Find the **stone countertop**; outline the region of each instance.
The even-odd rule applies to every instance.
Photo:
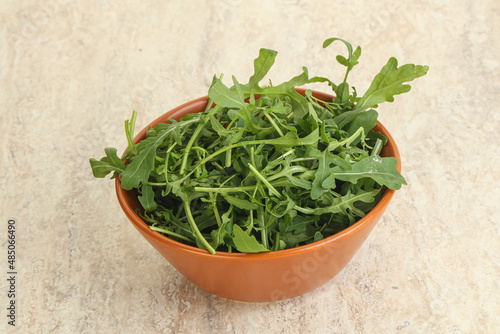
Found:
[[[108,0],[1,1],[0,52],[0,179],[1,199],[0,332],[42,333],[488,333],[499,329],[499,218],[500,189],[499,178],[500,153],[498,135],[500,124],[497,97],[500,87],[500,3],[496,1],[457,1],[448,6],[431,1],[340,1],[335,4],[325,1],[169,1],[113,2]],[[243,82],[251,75],[253,60],[262,46],[280,51],[270,76],[276,83],[300,73],[304,64],[312,74],[339,78],[342,72],[334,57],[345,50],[340,45],[322,50],[322,41],[335,35],[362,47],[363,53],[349,80],[362,92],[391,55],[401,63],[427,64],[430,68],[428,75],[412,83],[412,91],[378,107],[381,121],[395,137],[402,155],[403,173],[409,184],[398,192],[384,216],[355,257],[339,275],[315,291],[293,299],[270,303],[243,303],[221,299],[194,286],[167,263],[128,222],[115,199],[113,181],[93,179],[87,159],[102,157],[104,147],[126,148],[122,121],[138,110],[137,130],[175,106],[206,94],[214,74],[234,75]],[[16,328],[7,325],[7,225],[10,218],[16,221]]]

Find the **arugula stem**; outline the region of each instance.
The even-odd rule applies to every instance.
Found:
[[[212,98],[209,98],[209,101],[208,99],[207,104],[205,108],[205,112],[206,112],[210,109],[212,104],[213,104],[213,102]]]
[[[248,166],[258,179],[268,188],[270,192],[277,196],[278,198],[283,199],[283,198],[282,194],[279,193],[267,179],[261,174],[258,171],[251,163],[248,163]]]
[[[212,201],[213,205],[213,210],[217,223],[219,227],[222,225],[222,221],[217,207],[217,197],[218,193],[216,192],[215,191],[215,196],[213,192],[209,192],[209,196]],[[236,176],[234,174],[228,178],[223,182],[221,186],[232,179],[232,178]],[[229,212],[232,211],[233,207],[232,205],[229,210]]]
[[[261,228],[261,238],[262,243],[265,248],[269,249],[268,242],[267,231],[265,227],[265,219],[264,210],[262,206],[260,206],[259,209],[259,217],[258,222]]]
[[[165,186],[168,184],[165,182],[147,182],[142,184],[145,184],[143,185],[158,186]]]
[[[133,142],[133,135],[137,116],[137,112],[134,110],[131,117],[130,121],[128,120],[125,121],[125,130],[128,143],[128,152],[132,152],[135,148],[135,144]]]
[[[254,227],[254,222],[253,211],[255,210],[249,210],[250,225],[249,229],[253,229]]]
[[[177,233],[164,229],[158,227],[152,226],[150,226],[150,229],[155,231],[170,235],[182,240],[189,242],[189,243],[193,243],[193,240],[186,237]]]
[[[275,244],[273,248],[273,251],[275,251],[279,250],[280,233],[279,231],[276,233]]]
[[[228,125],[226,129],[227,130],[229,130],[233,124],[240,116],[239,113]]]
[[[214,195],[213,193],[209,193],[210,199],[214,200],[213,201],[213,209],[214,215],[216,219],[219,228],[222,224],[222,223],[219,212],[217,206],[217,200],[216,202],[217,197],[217,193]]]
[[[296,166],[286,169],[286,168],[280,172],[268,177],[268,180],[271,181],[278,179],[283,176],[285,176],[288,174],[292,174],[296,172],[305,172],[309,170],[308,168],[300,166]]]
[[[213,148],[218,145],[219,145],[220,141],[221,143],[221,139],[219,136],[216,140],[211,143],[211,145],[206,148],[207,151],[211,150]]]
[[[375,155],[379,155],[382,149],[383,145],[383,141],[379,138],[377,138],[377,139],[371,154],[372,156]]]
[[[187,162],[191,148],[206,124],[202,123],[200,124],[199,124],[189,141],[185,149],[181,166],[179,171],[180,175],[183,175],[187,164]]]
[[[364,132],[364,128],[363,127],[359,127],[357,131],[350,137],[345,140],[347,146],[350,146],[352,142],[354,142],[360,134],[361,136],[361,141],[363,141],[365,136]]]
[[[280,128],[277,125],[273,119],[270,115],[269,113],[268,113],[264,110],[262,110],[262,111],[271,124],[282,138],[284,135]]]
[[[363,140],[365,136],[363,127],[360,127],[354,134],[340,142],[336,141],[330,143],[328,147],[328,151],[332,151],[338,147],[343,146],[345,143],[348,147],[360,134],[361,136],[361,140]]]
[[[191,137],[188,143],[185,148],[184,154],[179,173],[183,176],[186,166],[190,151],[194,143],[198,138],[199,135],[205,126],[205,122],[201,122],[203,123],[200,123]],[[220,106],[217,106],[211,110],[208,114],[208,117],[212,115],[217,112],[220,108]]]
[[[251,146],[250,150],[250,154],[251,162],[253,165],[256,165],[255,160],[255,150],[254,146]]]
[[[227,168],[231,167],[232,160],[231,158],[231,154],[232,150],[228,150],[228,152],[226,154],[225,167]]]
[[[194,187],[194,191],[198,192],[219,193],[245,192],[250,191],[255,189],[255,185],[250,186],[230,187]],[[283,180],[275,183],[271,183],[272,187],[284,186],[291,183],[287,180]]]
[[[214,165],[216,169],[220,171],[225,171],[225,168],[220,165],[220,164],[215,161],[212,162],[213,167]]]
[[[192,213],[190,207],[190,202],[185,201],[183,202],[184,206],[184,210],[187,218],[196,238],[203,244],[210,253],[215,254],[215,250],[202,235],[192,215]]]
[[[319,159],[315,157],[304,157],[302,158],[295,158],[291,161],[293,162],[297,162],[310,161],[314,161]]]
[[[168,167],[170,154],[173,149],[174,149],[177,144],[178,143],[174,142],[173,145],[170,146],[166,153],[165,161],[164,172],[165,179],[167,183],[165,183],[165,186],[168,182]]]

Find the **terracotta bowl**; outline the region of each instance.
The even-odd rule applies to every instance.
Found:
[[[134,211],[140,206],[135,192],[123,190],[117,177],[115,185],[118,200],[127,217],[152,246],[174,267],[189,280],[201,288],[218,296],[240,301],[255,302],[276,301],[302,295],[317,288],[330,280],[345,267],[363,243],[381,217],[394,195],[394,190],[386,189],[377,205],[364,217],[345,230],[317,242],[295,248],[265,253],[253,254],[218,252],[214,256],[205,250],[180,243],[152,230]],[[168,118],[178,119],[189,113],[198,113],[205,109],[208,99],[203,97],[184,104],[166,113],[151,123],[134,138],[135,143],[145,138],[147,128],[152,127],[159,123],[168,122]],[[401,167],[399,151],[392,137],[382,124],[378,123],[375,129],[388,137],[388,142],[383,149],[381,155],[396,157],[398,161],[398,171]],[[323,100],[333,99],[331,95],[314,91],[315,96]],[[304,94],[305,89],[297,89],[300,93]]]

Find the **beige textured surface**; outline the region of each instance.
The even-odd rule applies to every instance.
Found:
[[[499,215],[500,114],[497,100],[500,89],[500,3],[495,0],[454,2],[448,7],[432,1],[392,2],[356,1],[228,1],[111,1],[107,0],[0,1],[0,199],[0,332],[13,330],[6,324],[6,227],[9,216],[18,219],[18,289],[17,329],[22,333],[492,333],[499,331]],[[105,146],[125,147],[122,123],[134,109],[139,111],[138,128],[175,106],[205,94],[214,73],[234,74],[243,82],[252,72],[252,62],[261,46],[280,51],[272,76],[274,83],[298,74],[305,64],[313,75],[334,75],[341,72],[334,60],[337,50],[321,50],[323,39],[340,36],[364,48],[360,64],[350,78],[361,93],[365,91],[372,77],[391,55],[401,61],[430,65],[430,73],[413,84],[412,92],[380,107],[380,119],[395,137],[403,156],[403,172],[410,185],[399,191],[387,212],[351,263],[334,280],[306,295],[282,302],[255,304],[233,302],[215,297],[193,286],[156,253],[127,220],[116,202],[112,182],[92,179],[88,157],[100,158]]]

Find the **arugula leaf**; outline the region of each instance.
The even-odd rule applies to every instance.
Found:
[[[348,42],[340,38],[329,38],[325,40],[323,44],[323,48],[326,48],[335,41],[340,41],[345,44],[348,50],[348,58],[342,57],[344,56],[338,55],[336,58],[338,62],[342,65],[346,66],[348,69],[346,76],[347,78],[347,73],[356,65],[358,64],[358,60],[361,54],[361,48],[358,46],[354,52],[353,51],[352,45]],[[346,79],[343,80],[346,81]]]
[[[309,208],[296,206],[295,208],[296,210],[306,214],[319,215],[327,214],[344,213],[355,210],[354,204],[357,202],[362,202],[369,203],[373,202],[376,196],[380,191],[380,190],[375,189],[370,191],[365,191],[361,190],[356,193],[351,193],[350,191],[345,195],[341,197],[333,198],[330,204],[323,207]]]
[[[309,82],[307,67],[303,67],[303,72],[290,80],[277,86],[260,87],[258,84],[264,77],[268,73],[270,68],[274,64],[277,53],[276,51],[268,49],[261,49],[259,53],[259,57],[254,60],[254,74],[250,77],[249,82],[246,86],[248,91],[271,97],[270,98],[287,96],[291,98],[297,117],[303,116],[307,111],[307,100],[300,94],[295,91],[295,87],[304,85]]]
[[[392,57],[362,97],[358,99],[356,90],[347,81],[348,74],[358,63],[362,48],[355,48],[348,42],[337,37],[325,40],[324,48],[338,40],[347,47],[348,56],[338,55],[336,61],[347,69],[339,86],[327,78],[319,76],[310,78],[306,67],[302,67],[302,73],[279,85],[258,86],[275,62],[277,51],[262,48],[254,62],[254,71],[247,84],[241,84],[233,75],[230,89],[215,75],[208,92],[209,99],[205,111],[147,129],[146,138],[134,145],[133,136],[136,113],[124,124],[128,146],[122,158],[118,158],[116,148],[106,148],[104,158],[89,160],[94,176],[102,178],[111,173],[113,177],[120,176],[122,189],[137,189],[142,219],[154,230],[176,240],[205,249],[214,255],[216,251],[255,253],[280,250],[314,242],[338,232],[354,223],[375,206],[384,187],[398,189],[407,182],[397,170],[395,158],[378,156],[388,139],[373,130],[378,121],[377,104],[386,101],[392,102],[394,96],[408,91],[410,87],[405,83],[425,74],[428,66],[404,65],[399,67]],[[335,97],[328,101],[319,100],[309,89],[303,97],[295,88],[312,82],[327,83],[333,90]]]
[[[329,151],[325,149],[322,153],[318,155],[318,166],[313,183],[312,182],[311,198],[314,200],[319,198],[327,189],[323,188],[322,184],[325,179],[330,175],[330,163],[329,158],[331,155]]]
[[[349,92],[349,84],[347,84],[347,78],[349,73],[354,66],[358,64],[358,60],[361,54],[361,49],[359,46],[353,51],[352,45],[348,42],[342,39],[338,38],[330,38],[325,40],[323,44],[323,48],[325,48],[335,41],[340,41],[345,44],[348,50],[348,56],[347,60],[343,55],[337,55],[336,59],[341,65],[346,66],[346,71],[343,82],[339,86],[334,88],[336,95],[335,100],[340,103],[344,103],[349,101],[350,97]]]
[[[155,195],[153,189],[151,185],[143,185],[142,188],[142,195],[138,197],[139,201],[146,212],[148,212],[153,211],[157,209],[157,204],[154,199]]]
[[[394,102],[394,95],[405,93],[410,91],[411,87],[410,85],[406,85],[403,83],[411,81],[426,74],[429,68],[427,66],[408,64],[398,67],[398,63],[395,57],[391,57],[387,63],[375,77],[372,82],[369,88],[358,102],[356,109],[361,110],[365,110],[383,102]]]
[[[241,209],[248,210],[254,210],[258,209],[258,205],[249,201],[233,196],[227,194],[223,194],[223,196],[229,204],[233,205]]]
[[[334,168],[333,172],[336,179],[344,181],[348,181],[355,184],[360,178],[370,178],[374,180],[379,184],[395,190],[400,189],[402,184],[407,184],[404,178],[396,169],[397,160],[392,157],[382,157],[375,155],[365,158],[354,164],[350,170],[344,170],[338,167]]]
[[[335,166],[340,166],[343,168],[349,168],[352,166],[337,155],[332,154],[328,149],[321,151],[314,149],[309,149],[306,154],[307,157],[313,157],[318,159],[318,164],[312,184],[311,194],[311,198],[315,200],[319,198],[325,192],[332,188],[335,184],[334,180],[331,179],[331,175],[333,171]]]
[[[210,234],[211,235],[213,248],[216,249],[221,245],[224,244],[225,240],[224,239],[228,236],[230,236],[230,234],[226,229],[226,227],[227,223],[224,223],[215,230],[212,230]]]
[[[177,129],[177,126],[186,126],[193,123],[197,123],[201,118],[195,118],[185,122],[181,125],[178,123],[173,123],[155,137],[148,138],[140,142],[136,147],[139,152],[136,157],[131,158],[131,162],[127,165],[125,169],[121,174],[121,185],[123,189],[128,190],[136,188],[141,184],[148,182],[150,173],[154,170],[156,152],[157,148],[163,143],[165,139],[174,134]]]
[[[255,92],[259,94],[268,96],[272,98],[288,96],[291,100],[295,119],[303,116],[307,114],[308,110],[308,102],[306,98],[297,92],[296,93],[295,87],[304,85],[309,82],[308,70],[305,66],[302,68],[303,72],[302,73],[292,78],[292,79],[277,86],[270,86],[261,88]]]
[[[89,159],[92,170],[94,177],[99,178],[103,178],[107,175],[112,172],[114,173],[112,179],[116,177],[118,174],[123,172],[125,168],[125,164],[117,155],[117,148],[106,148],[104,149],[106,156],[102,158],[98,161],[94,158]]]
[[[248,253],[257,253],[270,251],[259,242],[258,242],[254,236],[250,236],[245,232],[238,225],[234,225],[233,228],[234,238],[233,236],[233,241],[237,250],[241,252]]]
[[[254,61],[254,74],[251,76],[247,85],[249,90],[254,90],[259,88],[258,84],[265,76],[267,74],[274,63],[277,55],[277,52],[273,50],[262,48],[259,52],[259,56]]]
[[[375,127],[377,123],[378,114],[375,110],[371,109],[367,111],[359,114],[353,119],[353,120],[346,128],[347,135],[353,135],[361,126],[364,130],[364,133],[367,133]]]
[[[212,85],[209,90],[209,96],[214,102],[222,107],[227,108],[232,108],[236,109],[245,108],[246,104],[242,98],[238,94],[231,91],[228,87],[224,85],[220,79],[216,79]]]

